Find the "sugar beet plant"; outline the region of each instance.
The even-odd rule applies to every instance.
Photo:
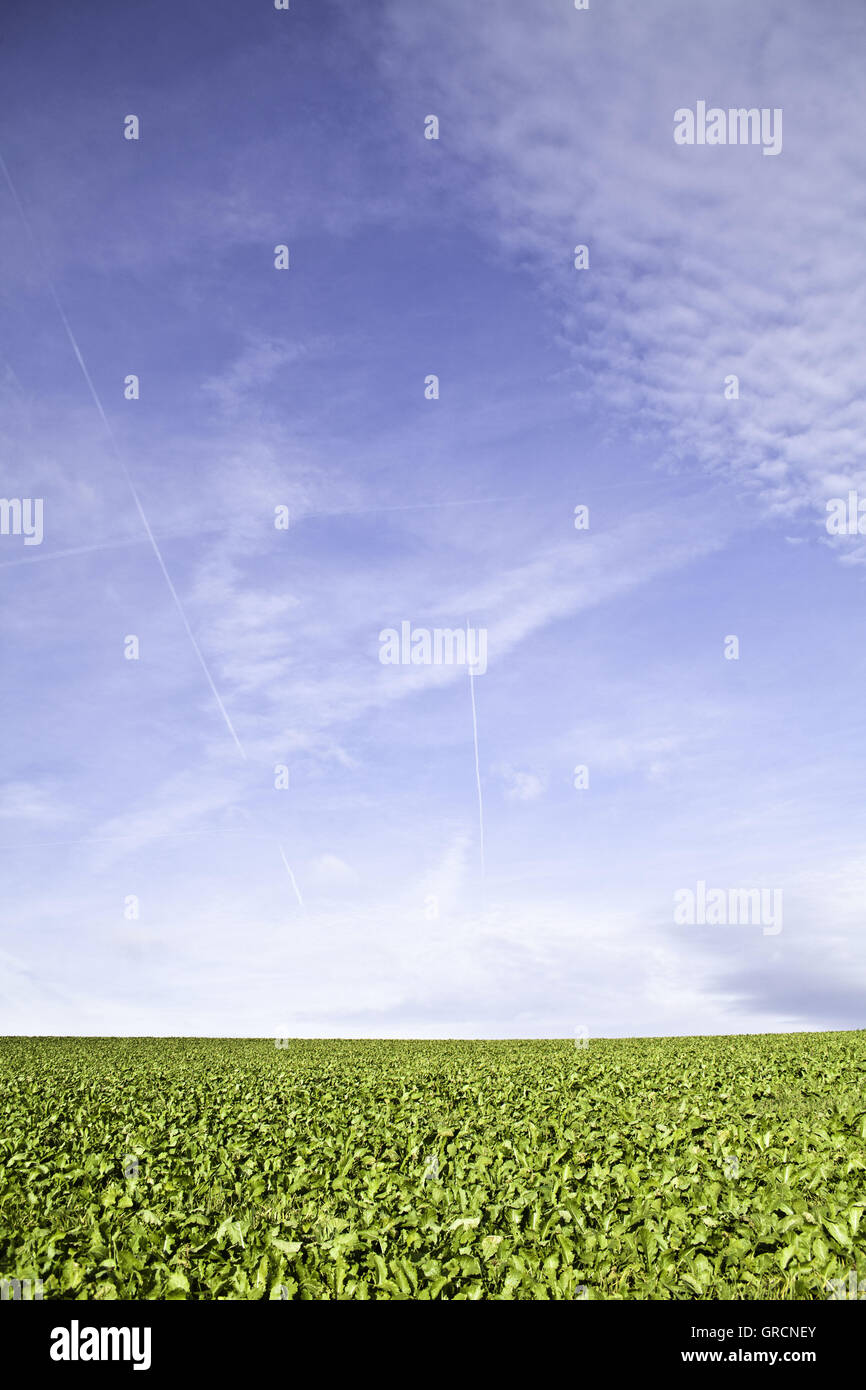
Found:
[[[825,1299],[866,1288],[866,1032],[827,1034],[617,1041],[395,1042],[127,1039],[11,1038],[0,1043],[0,1278],[41,1280],[44,1299]]]

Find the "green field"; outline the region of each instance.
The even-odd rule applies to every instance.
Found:
[[[0,1276],[41,1279],[44,1299],[827,1299],[831,1280],[866,1279],[866,1032],[647,1040],[454,1042],[254,1040],[6,1038],[0,1044]]]

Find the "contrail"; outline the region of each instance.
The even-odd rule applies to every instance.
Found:
[[[148,539],[137,535],[133,537],[126,537],[110,541],[46,552],[11,560],[0,562],[0,568],[24,565],[98,552],[109,549],[122,548],[129,545],[146,544]]]
[[[301,908],[305,910],[304,903],[299,890],[292,870],[286,858],[282,845],[279,848],[282,861],[286,869]]]
[[[474,752],[479,818],[480,850],[482,885],[482,893],[486,910],[486,880],[484,834],[483,805],[479,761],[477,719],[474,686],[474,676],[470,666],[469,671],[469,677],[472,713]]]
[[[45,259],[37,238],[28,220],[4,160],[0,153],[0,166],[24,226],[32,243],[66,333],[104,427],[116,460],[124,475],[141,521],[188,637],[231,736],[242,758],[246,761],[246,755],[216,687],[206,662],[193,633],[150,526],[131,476],[119,449],[109,422],[51,278],[45,269]]]

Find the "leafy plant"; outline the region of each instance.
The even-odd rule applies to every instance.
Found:
[[[19,1038],[0,1039],[0,1278],[41,1278],[46,1299],[825,1299],[834,1279],[856,1288],[866,1274],[866,1032],[714,1038],[602,1040],[577,1049],[572,1041],[443,1042],[262,1040]]]

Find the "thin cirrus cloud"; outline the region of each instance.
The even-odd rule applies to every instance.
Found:
[[[474,169],[476,182],[462,191],[483,216],[484,232],[541,276],[575,361],[574,390],[603,397],[624,416],[624,429],[651,431],[671,456],[740,475],[769,505],[792,513],[823,502],[828,474],[862,477],[866,406],[859,386],[864,369],[862,333],[866,255],[858,228],[856,69],[864,19],[855,5],[841,5],[831,26],[810,6],[765,8],[758,26],[750,6],[741,3],[686,20],[678,0],[640,11],[620,2],[593,19],[561,7],[507,10],[493,26],[480,11],[467,14],[454,2],[432,13],[393,6],[391,70],[421,69],[423,45],[435,30],[450,59],[437,69],[436,98],[441,105],[442,143]],[[700,97],[722,105],[784,107],[785,139],[782,159],[764,160],[756,148],[677,148],[672,140],[673,112]],[[572,246],[590,243],[592,275],[570,270]],[[728,372],[740,376],[740,400],[724,401],[721,384]],[[827,84],[830,67],[838,75],[829,106]]]

